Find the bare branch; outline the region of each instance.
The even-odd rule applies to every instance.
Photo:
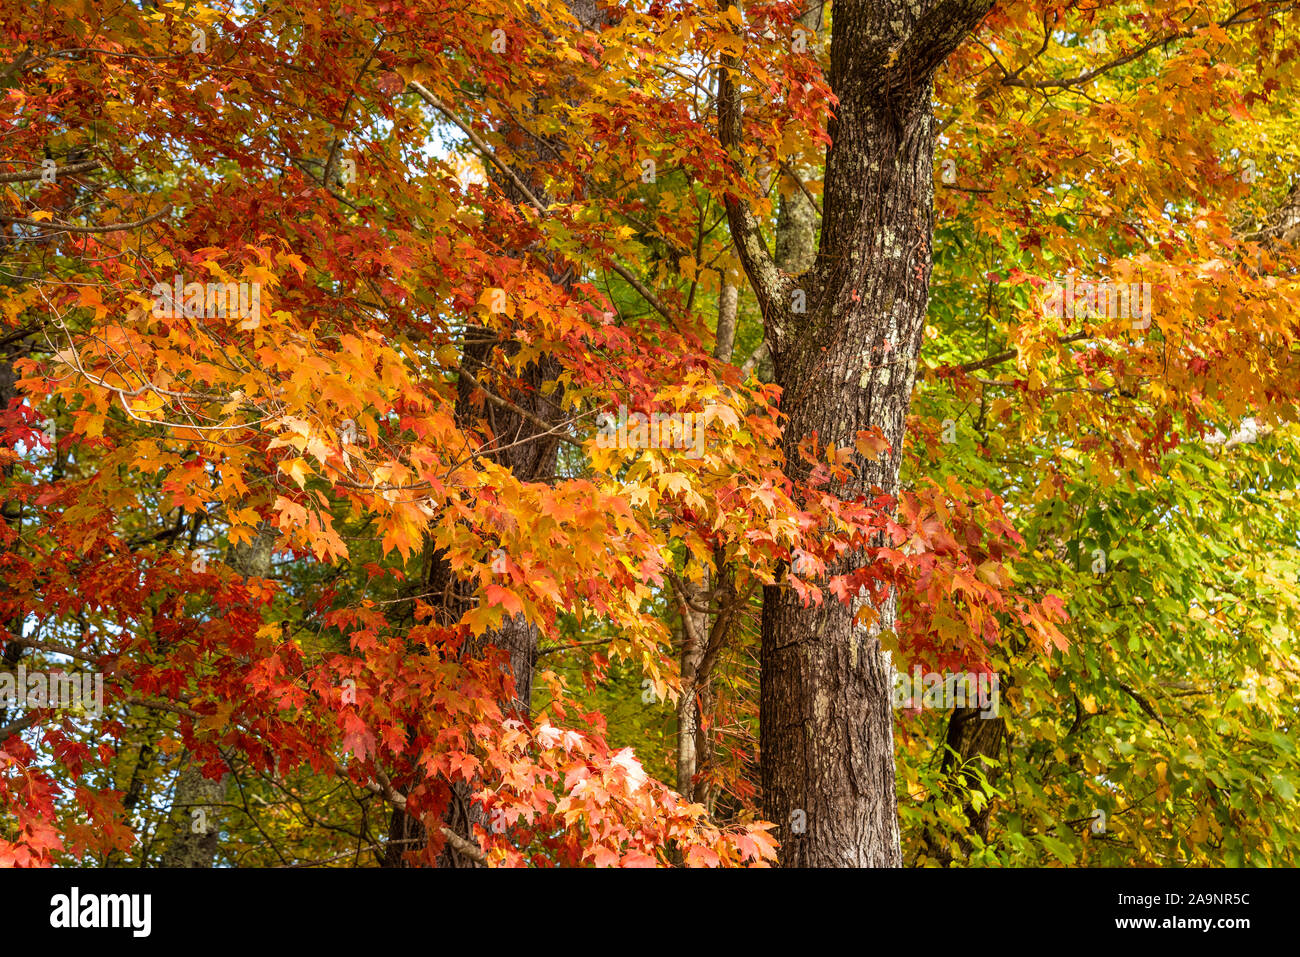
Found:
[[[46,170],[28,172],[14,172],[0,174],[0,183],[28,182],[40,180],[48,174]],[[53,171],[57,175],[72,175],[98,168],[100,164],[94,160],[56,167]]]
[[[138,228],[161,219],[172,211],[172,205],[169,203],[153,214],[138,221],[102,226],[79,226],[52,220],[46,221],[10,217],[0,214],[0,220],[9,223],[39,228],[54,227],[46,233],[41,238],[61,232],[68,232],[80,234],[99,234],[117,232]]]
[[[766,246],[758,219],[747,202],[731,194],[725,194],[724,202],[737,252],[754,289],[770,335],[779,341],[784,336],[783,305],[783,294],[792,281],[782,274]],[[728,151],[739,150],[742,138],[742,114],[739,94],[732,76],[737,64],[734,56],[724,55],[717,73],[718,83],[717,110],[720,144]]]

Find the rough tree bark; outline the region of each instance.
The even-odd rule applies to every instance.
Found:
[[[859,477],[832,490],[845,498],[866,494],[876,485],[888,494],[896,491],[902,442],[928,300],[931,257],[934,130],[931,96],[933,76],[947,57],[992,6],[991,0],[938,0],[866,2],[842,0],[832,8],[829,82],[840,103],[830,123],[820,242],[816,264],[796,280],[780,268],[769,253],[757,219],[745,203],[729,197],[727,213],[740,256],[760,302],[787,423],[784,442],[789,477],[803,480],[807,470],[795,451],[802,438],[815,431],[823,444],[852,445],[856,431],[879,425],[893,450],[877,462],[859,461]],[[852,611],[836,601],[805,609],[789,588],[765,588],[762,629],[760,713],[761,772],[765,816],[777,824],[783,866],[900,866],[901,859],[893,767],[891,670],[879,647],[878,633],[894,624],[891,600],[870,633],[854,626]],[[719,82],[719,132],[725,146],[741,141],[740,93],[725,59]],[[861,556],[845,556],[829,573],[845,573],[861,563]]]

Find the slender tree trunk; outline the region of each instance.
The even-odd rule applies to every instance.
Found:
[[[472,399],[473,388],[462,378],[456,411],[458,419],[467,426],[484,417],[501,451],[487,454],[523,482],[552,481],[554,476],[560,440],[536,422],[552,425],[562,418],[562,393],[542,394],[543,383],[558,381],[560,369],[556,360],[544,355],[521,371],[522,385],[503,397],[532,415],[531,420],[510,409],[479,408]],[[526,715],[530,707],[532,680],[537,654],[538,630],[519,616],[479,638],[466,654],[482,655],[490,646],[507,650],[515,686],[515,699],[507,707]],[[441,610],[447,623],[457,621],[467,608],[472,590],[455,581],[445,555],[426,547],[424,591],[448,595]],[[384,866],[400,867],[410,863],[409,851],[418,850],[427,840],[427,828],[404,809],[392,811]],[[481,817],[467,786],[456,784],[440,826],[472,841],[472,827]],[[470,326],[465,339],[478,341],[465,347],[461,365],[473,374],[489,363],[495,351],[517,352],[518,343],[508,340],[487,343],[493,331]],[[587,29],[599,29],[606,17],[593,0],[566,0],[567,9]],[[521,207],[530,202],[512,179],[486,163],[489,179]],[[447,843],[438,859],[438,867],[474,867],[480,865]],[[513,166],[512,171],[543,204],[548,201],[541,175]],[[569,286],[577,279],[573,265],[552,261],[550,279],[559,286]],[[541,167],[546,159],[544,138],[534,138],[534,155],[529,166]]]
[[[787,475],[801,481],[808,471],[796,452],[799,442],[816,431],[821,442],[851,447],[857,431],[878,425],[891,445],[891,454],[876,462],[858,461],[858,476],[829,490],[845,498],[896,490],[902,443],[927,305],[931,257],[934,127],[930,96],[934,72],[992,5],[990,0],[845,2],[833,7],[829,83],[839,102],[830,124],[820,247],[814,267],[796,279],[781,269],[768,252],[757,219],[743,202],[728,198],[729,220],[744,264],[760,300],[787,423],[784,442]],[[790,589],[765,588],[762,629],[760,713],[761,769],[765,815],[777,825],[784,866],[900,866],[901,858],[894,779],[890,665],[879,649],[878,633],[893,626],[892,595],[870,632],[855,626],[852,610],[835,601],[806,609]],[[724,145],[735,146],[741,139],[740,99],[725,60],[719,87],[719,129]],[[855,554],[830,567],[830,574],[843,574],[862,564]]]
[[[681,609],[682,616],[691,618],[690,626],[683,620],[682,634],[683,645],[680,657],[682,692],[677,708],[677,790],[686,800],[707,803],[709,788],[697,789],[695,779],[703,761],[707,762],[710,749],[706,719],[712,698],[709,688],[710,675],[700,670],[711,628],[709,613],[690,609]],[[723,282],[719,292],[718,311],[715,339],[714,357],[723,362],[731,362],[738,318],[739,288]],[[711,579],[707,568],[693,594],[695,603],[707,607]]]
[[[711,806],[711,791],[695,787],[694,778],[711,753],[704,718],[710,714],[712,699],[709,674],[701,673],[700,666],[705,650],[689,629],[683,629],[685,639],[681,660],[683,695],[678,708],[678,790],[686,798]],[[801,274],[814,264],[817,246],[817,211],[795,182],[792,191],[781,199],[776,231],[776,262],[781,269],[793,275]],[[723,362],[732,362],[739,309],[739,288],[725,283],[720,290],[714,353],[714,358]],[[799,22],[816,37],[822,30],[822,4],[818,0],[799,18]],[[710,635],[709,614],[694,612],[696,636]],[[698,590],[698,595],[707,595],[711,588],[707,574]],[[760,349],[755,365],[766,358]]]
[[[15,387],[16,377],[13,363],[25,350],[27,344],[21,339],[13,346],[0,349],[0,412],[5,411],[17,394]],[[14,615],[9,620],[0,622],[3,632],[0,636],[4,641],[3,650],[0,654],[0,666],[7,670],[16,665],[23,652],[23,646],[7,640],[11,637],[21,637],[23,619],[21,615]],[[0,497],[0,520],[12,527],[19,527],[22,515],[21,503]],[[0,480],[7,485],[14,471],[14,465],[8,464],[0,468]],[[6,715],[6,708],[0,708],[0,724]]]
[[[489,424],[499,446],[511,446],[490,456],[526,483],[553,479],[559,442],[554,436],[541,437],[542,428],[513,411],[488,408]],[[526,715],[530,707],[532,679],[537,655],[538,631],[520,616],[505,621],[500,628],[481,636],[465,653],[480,657],[490,646],[507,650],[515,686],[515,699],[506,708]],[[444,596],[439,605],[444,624],[452,624],[469,608],[473,588],[456,580],[444,553],[427,546],[419,590],[426,594]],[[547,401],[540,393],[541,382],[558,374],[553,362],[545,357],[539,362],[528,365],[522,374],[527,387],[512,392],[507,398],[545,422],[556,421],[559,413],[554,397]],[[400,807],[392,812],[384,865],[401,868],[411,862],[406,853],[419,850],[428,840],[426,827]],[[452,789],[451,800],[440,825],[468,839],[474,822],[481,823],[468,787],[459,784]],[[478,864],[448,843],[438,858],[438,867],[474,867]],[[457,404],[458,415],[468,421],[478,414],[470,399],[472,388],[465,383]],[[480,345],[467,348],[464,364],[472,369],[488,359],[492,347]],[[468,339],[486,339],[487,329],[469,329]]]
[[[693,619],[682,623],[683,645],[680,658],[681,680],[681,694],[677,706],[677,790],[686,801],[695,801],[695,778],[698,768],[702,725],[699,695],[699,664],[704,652],[699,636],[707,635],[709,627],[709,615],[690,609],[681,610],[683,617]],[[695,591],[695,596],[708,596],[708,576],[706,571],[701,587]]]
[[[724,282],[719,294],[717,329],[715,339],[714,358],[724,362],[731,362],[733,358],[736,328],[739,314],[739,288]]]

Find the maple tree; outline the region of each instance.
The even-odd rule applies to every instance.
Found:
[[[1,61],[0,600],[5,672],[70,669],[104,676],[103,709],[29,702],[0,712],[0,863],[528,866],[1295,863],[1300,765],[1292,735],[1296,613],[1294,273],[1300,217],[1293,132],[1298,34],[1291,4],[1007,2],[642,4],[291,0],[275,4],[65,1],[53,7],[0,0]],[[1001,711],[893,707],[894,675],[916,667],[1001,676]],[[1094,300],[1052,311],[1051,283],[1149,285],[1147,325]]]

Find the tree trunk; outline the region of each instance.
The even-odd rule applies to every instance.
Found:
[[[677,790],[686,800],[709,804],[709,788],[702,788],[697,795],[695,777],[708,760],[711,749],[707,736],[706,718],[709,714],[712,698],[709,688],[710,675],[699,670],[708,644],[702,639],[711,633],[710,614],[682,607],[680,614],[691,619],[690,625],[683,619],[682,633],[683,643],[680,659],[682,693],[677,705]],[[726,363],[732,360],[739,305],[739,288],[726,283],[724,277],[719,293],[714,358]],[[693,598],[696,603],[707,607],[711,584],[710,570],[706,568]]]
[[[475,388],[462,376],[456,408],[457,419],[468,428],[484,417],[499,449],[486,454],[522,482],[553,481],[560,439],[537,422],[552,426],[562,419],[562,389],[545,396],[540,389],[545,381],[557,382],[561,371],[557,360],[544,355],[521,371],[522,385],[503,397],[532,414],[532,419],[485,403],[482,408],[472,399]],[[515,685],[515,698],[506,708],[528,715],[539,630],[519,616],[477,639],[465,654],[480,655],[491,646],[506,649]],[[505,175],[492,164],[485,163],[489,179],[518,205],[528,205],[529,199],[515,184],[516,177],[544,204],[548,201],[542,175],[527,168],[544,168],[547,145],[544,137],[530,137],[533,153],[525,164],[507,164],[513,175]],[[472,587],[459,587],[443,554],[426,547],[424,591],[449,596],[441,608],[447,624],[458,620],[468,607]],[[412,862],[407,852],[420,849],[428,839],[426,827],[400,807],[392,812],[384,866],[401,868]],[[493,330],[469,326],[464,337],[475,344],[466,345],[461,365],[473,375],[489,363],[495,350],[516,352],[519,344],[509,340],[489,341]],[[440,826],[472,841],[472,825],[480,820],[480,811],[471,801],[471,788],[457,783]],[[600,29],[606,14],[597,8],[594,0],[565,0],[568,10],[586,29]],[[475,867],[479,864],[448,843],[437,860],[438,867]],[[574,265],[551,260],[550,281],[567,288],[573,283],[576,271]]]
[[[743,263],[760,300],[787,423],[784,441],[787,475],[802,481],[808,470],[796,453],[801,439],[816,431],[822,445],[851,446],[858,430],[879,426],[892,447],[878,462],[858,460],[858,476],[829,490],[845,498],[896,490],[901,449],[928,299],[931,257],[934,126],[930,97],[934,72],[992,5],[990,0],[935,0],[914,4],[858,1],[834,4],[828,80],[839,102],[831,122],[818,262],[797,280],[779,268],[767,250],[757,219],[744,202],[728,197],[729,218]],[[893,760],[890,666],[879,648],[878,633],[893,626],[892,595],[871,632],[854,626],[852,610],[835,601],[806,609],[788,587],[765,588],[762,627],[760,714],[761,771],[765,816],[777,825],[784,866],[899,866],[901,861]],[[725,60],[719,87],[719,127],[724,146],[738,145],[742,130],[738,95]],[[844,574],[862,563],[862,556],[845,556],[828,573]]]
[[[473,402],[474,385],[462,377],[456,408],[457,417],[465,428],[486,425],[500,450],[484,453],[523,482],[550,481],[554,477],[559,439],[519,413]],[[499,628],[478,637],[464,652],[469,657],[481,656],[489,647],[504,648],[508,654],[515,688],[515,700],[505,703],[507,709],[528,716],[538,640],[537,628],[519,616],[505,621]],[[445,554],[426,544],[423,574],[412,583],[413,593],[437,596],[440,623],[451,626],[470,608],[476,586],[456,580]],[[552,424],[560,419],[559,393],[546,397],[541,394],[542,383],[559,377],[558,363],[545,355],[521,371],[522,387],[509,392],[506,398],[538,419]],[[407,852],[418,851],[428,840],[427,827],[404,809],[395,807],[391,815],[384,867],[405,867],[412,862]],[[472,824],[481,823],[468,786],[456,784],[440,825],[470,840]],[[474,343],[465,347],[461,365],[473,373],[489,362],[496,349],[515,350],[517,343],[487,342],[492,330],[470,326],[464,338]],[[438,867],[475,867],[479,864],[448,843],[438,858]]]
[[[962,799],[962,812],[967,822],[966,830],[955,835],[929,830],[924,838],[926,856],[945,866],[958,859],[964,860],[971,850],[970,835],[976,835],[982,840],[987,840],[991,798],[986,794],[979,806],[968,796],[971,792],[982,791],[981,774],[994,784],[1000,770],[992,763],[1002,746],[1006,726],[1002,717],[987,717],[980,708],[955,708],[950,715],[945,734],[945,750],[941,770],[949,789],[935,796],[935,800],[950,802],[955,796],[968,795]]]
[[[161,856],[160,863],[162,867],[209,868],[213,866],[219,847],[219,833],[216,806],[226,802],[229,776],[225,774],[217,781],[203,776],[201,766],[185,755],[173,793],[171,816],[175,829]]]
[[[680,658],[681,680],[681,695],[677,704],[677,790],[686,801],[695,801],[695,781],[700,753],[702,725],[699,695],[699,664],[704,652],[700,637],[709,633],[709,614],[686,608],[681,610],[683,644]],[[699,601],[700,595],[707,601],[709,577],[706,568],[700,588],[694,590],[692,600]]]

